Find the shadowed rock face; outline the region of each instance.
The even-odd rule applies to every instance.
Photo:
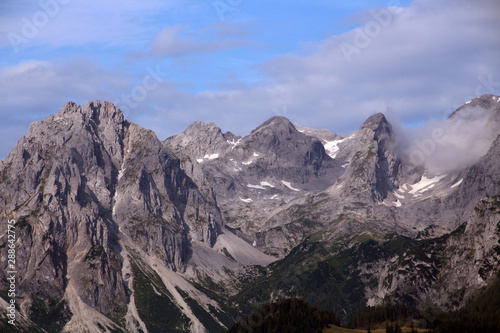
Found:
[[[121,111],[110,103],[95,101],[81,107],[72,102],[65,105],[57,114],[32,124],[29,130],[3,162],[0,169],[1,185],[0,206],[3,212],[12,213],[17,221],[17,255],[19,276],[23,277],[19,284],[19,295],[25,297],[22,303],[27,305],[31,296],[46,300],[63,298],[69,286],[84,303],[104,314],[116,318],[129,302],[127,287],[122,276],[121,238],[130,239],[147,253],[157,256],[172,270],[183,270],[190,256],[190,240],[193,239],[213,246],[222,225],[222,218],[208,187],[201,189],[180,167],[180,161],[169,154],[152,132],[125,120]],[[2,289],[6,286],[4,280],[7,262],[2,259]]]

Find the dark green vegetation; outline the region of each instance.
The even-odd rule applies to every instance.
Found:
[[[207,311],[185,292],[176,286],[177,291],[179,292],[190,308],[195,316],[198,318],[205,328],[210,332],[218,332],[224,328],[218,324],[214,319]]]
[[[162,333],[166,332],[177,333],[184,332],[189,326],[190,321],[177,307],[171,300],[172,296],[169,292],[156,272],[151,270],[147,270],[145,265],[140,265],[140,260],[134,259],[131,263],[134,279],[133,285],[135,291],[134,295],[135,299],[135,303],[140,317],[146,325],[149,333]]]
[[[35,326],[23,327],[21,328],[18,323],[14,326],[10,324],[8,324],[6,320],[0,320],[0,332],[5,333],[16,333],[23,332],[36,333],[40,333],[51,332],[49,331],[44,331],[40,328]]]
[[[257,276],[243,281],[240,293],[231,298],[231,302],[245,315],[250,314],[257,304],[268,302],[276,295],[290,298],[299,297],[309,304],[325,311],[333,311],[338,314],[343,324],[355,329],[382,328],[389,322],[403,326],[424,329],[435,329],[435,332],[453,332],[458,326],[469,327],[468,332],[492,332],[500,326],[500,291],[490,288],[500,288],[498,281],[491,285],[487,295],[475,298],[473,302],[461,311],[446,313],[433,309],[417,309],[419,296],[436,282],[442,268],[447,263],[450,253],[456,249],[450,245],[462,239],[466,229],[465,223],[453,232],[433,239],[414,239],[395,234],[386,235],[375,239],[366,234],[359,235],[354,240],[342,239],[326,242],[319,237],[310,236],[297,246],[284,258],[262,269]],[[376,288],[380,282],[388,289],[394,279],[404,279],[403,287],[384,300],[387,305],[373,308],[365,308],[366,301],[365,288]],[[387,276],[381,281],[376,275],[382,264],[388,269]],[[457,306],[461,295],[457,293]],[[487,303],[482,299],[491,299]]]
[[[435,251],[441,249],[447,238],[440,238],[433,241],[420,241],[397,235],[387,235],[380,241],[368,238],[348,248],[344,240],[333,244],[308,238],[296,247],[283,259],[272,264],[256,279],[244,282],[243,291],[232,299],[246,315],[252,311],[248,304],[255,303],[263,303],[269,301],[272,292],[289,297],[299,296],[307,302],[323,310],[336,312],[344,323],[357,312],[366,306],[365,286],[375,286],[378,281],[369,271],[373,268],[374,263],[381,261],[388,261],[394,258],[386,283],[390,284],[396,274],[402,275],[407,274],[409,281],[417,284],[415,271],[419,271],[418,277],[424,281],[420,284],[430,283],[437,276],[440,263],[439,256],[433,256],[431,260],[427,255],[427,251]],[[396,294],[394,301],[409,304],[415,304],[414,294]],[[412,292],[416,294],[421,291],[416,289]]]
[[[48,302],[38,298],[32,293],[32,303],[30,309],[30,320],[48,332],[60,332],[66,323],[68,322],[72,315],[65,301],[59,301],[49,298]]]
[[[457,311],[450,312],[439,315],[433,323],[435,327],[433,333],[443,333],[447,332],[462,333],[496,333],[500,332],[500,271],[495,281],[484,289],[463,308]]]
[[[308,304],[302,300],[296,298],[281,301],[274,303],[266,303],[243,320],[233,325],[227,332],[230,333],[244,333],[248,332],[259,333],[267,333],[282,332],[293,333],[312,332],[310,333],[320,332],[330,324],[338,324],[339,321],[335,313],[320,310]]]
[[[482,290],[463,308],[457,311],[443,312],[436,309],[419,309],[403,305],[391,305],[372,307],[368,307],[354,315],[350,320],[346,326],[351,329],[372,329],[386,325],[386,332],[396,332],[396,325],[426,329],[433,333],[495,333],[500,332],[500,273],[498,273],[496,280],[487,287]]]
[[[384,323],[388,324],[396,322],[401,326],[415,326],[419,328],[427,328],[427,322],[417,308],[404,305],[388,305],[384,306],[368,307],[354,315],[347,324],[346,327],[352,329],[372,329],[384,326]]]

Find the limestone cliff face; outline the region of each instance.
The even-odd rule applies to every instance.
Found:
[[[190,256],[190,246],[192,239],[213,246],[222,225],[222,217],[208,188],[203,194],[198,185],[180,168],[180,161],[170,154],[151,131],[124,120],[122,112],[111,103],[95,101],[81,107],[73,103],[66,104],[57,114],[32,124],[29,130],[3,162],[0,168],[0,207],[3,212],[14,214],[17,224],[17,269],[19,273],[19,291],[23,312],[28,314],[34,298],[59,301],[75,296],[88,306],[112,318],[120,317],[130,300],[130,292],[122,275],[123,256],[120,239],[129,239],[146,252],[156,256],[174,271],[183,271]],[[2,290],[5,286],[6,254],[2,251]],[[73,312],[79,309],[66,309],[67,317]],[[2,223],[2,244],[6,241]]]

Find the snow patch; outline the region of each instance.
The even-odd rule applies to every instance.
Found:
[[[243,199],[240,197],[239,198],[242,202],[249,203],[253,201],[251,198]]]
[[[399,202],[399,198],[398,200],[394,202],[390,202],[389,204],[384,201],[383,200],[382,204],[388,207],[401,207],[402,205],[400,201]]]
[[[451,188],[454,188],[460,185],[463,181],[463,179],[460,180],[456,183],[451,186]]]
[[[200,163],[204,162],[205,158],[206,159],[210,160],[215,159],[219,157],[219,154],[215,153],[216,154],[206,154],[204,157],[200,159],[196,159],[197,162]]]
[[[216,154],[210,154],[209,156],[207,153],[204,157],[204,159],[208,159],[210,160],[215,159],[219,157],[219,154],[215,153]]]
[[[246,165],[250,165],[253,161],[250,161],[246,162],[242,162],[242,164]]]
[[[253,156],[256,157],[260,156],[259,153],[253,152]]]
[[[346,168],[349,164],[349,162],[346,163],[340,166],[343,168]]]
[[[329,141],[325,141],[324,146],[325,150],[327,153],[331,158],[335,158],[339,150],[340,149],[338,145],[346,140],[350,139],[349,137],[344,139]]]
[[[112,211],[112,215],[115,216],[116,214],[116,207],[118,196],[118,185],[113,196],[113,202]],[[118,182],[122,177],[126,169],[124,167],[125,160],[124,159],[120,167],[120,169],[118,175]]]
[[[260,189],[265,190],[265,187],[258,185],[247,184],[247,187],[256,189]]]
[[[467,104],[471,103],[472,100],[470,100],[466,102],[464,103]]]
[[[260,185],[264,187],[265,186],[267,186],[272,188],[276,187],[271,184],[265,181],[261,181],[260,184]]]
[[[241,140],[241,138],[236,141],[234,139],[230,141],[228,139],[227,142],[228,144],[233,145],[233,148],[239,144]]]
[[[432,178],[427,178],[424,174],[419,182],[412,185],[410,185],[411,189],[408,193],[412,194],[416,197],[420,196],[426,191],[434,187],[436,183],[442,179],[447,175],[444,175],[436,176]]]
[[[395,192],[394,193],[394,194],[397,198],[401,199],[405,199],[403,198],[405,197]]]
[[[256,247],[257,244],[255,240],[252,245],[252,246]]]
[[[270,198],[271,200],[279,198],[278,197],[278,195],[276,194],[274,195]]]
[[[282,180],[281,182],[287,187],[292,190],[295,191],[300,191],[300,190],[293,187],[292,186],[290,182],[284,181]]]

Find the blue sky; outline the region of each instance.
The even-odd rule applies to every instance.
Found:
[[[326,128],[343,135],[357,129],[366,118],[375,112],[383,112],[393,121],[408,126],[417,126],[431,119],[442,119],[468,99],[484,93],[500,94],[500,3],[496,0],[468,1],[463,0],[365,1],[287,0],[184,0],[150,1],[4,0],[0,5],[0,127],[4,137],[0,146],[0,158],[4,158],[26,131],[30,123],[56,113],[68,100],[83,104],[87,100],[109,100],[118,105],[128,119],[155,131],[161,140],[182,131],[193,121],[215,122],[224,130],[244,135],[271,116],[282,115],[303,126]]]

